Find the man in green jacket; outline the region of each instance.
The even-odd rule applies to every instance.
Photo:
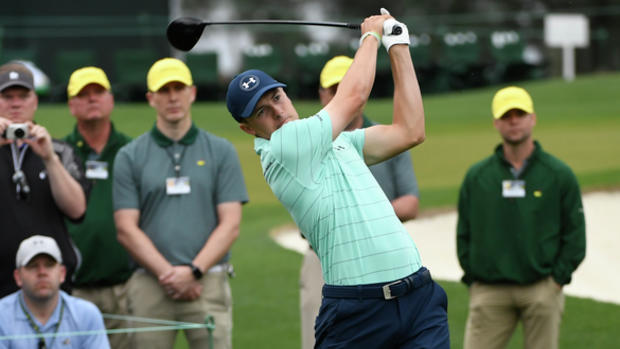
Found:
[[[544,151],[532,137],[532,130],[536,123],[532,99],[524,89],[517,87],[508,87],[497,91],[492,103],[494,125],[504,141],[497,146],[493,155],[473,165],[467,173],[461,188],[458,202],[457,251],[460,264],[464,271],[463,281],[470,289],[469,313],[465,333],[465,349],[505,348],[518,322],[522,322],[526,348],[557,348],[561,318],[564,306],[563,286],[571,281],[571,275],[585,256],[585,223],[580,191],[575,175],[566,164]]]
[[[76,274],[73,295],[94,302],[103,313],[128,315],[126,283],[132,273],[127,252],[117,240],[117,234],[113,216],[112,189],[112,176],[114,159],[119,149],[131,140],[128,136],[116,131],[110,117],[114,107],[114,100],[109,81],[104,71],[99,68],[90,66],[78,69],[72,73],[67,89],[69,111],[78,120],[73,131],[64,139],[73,146],[86,171],[86,176],[92,185],[85,218],[80,224],[67,223],[69,231],[81,254],[82,262]],[[127,334],[111,334],[109,338],[112,348],[129,348],[129,339]],[[106,319],[105,324],[108,329],[127,327],[127,322],[122,320]]]

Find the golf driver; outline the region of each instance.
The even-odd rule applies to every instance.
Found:
[[[335,27],[342,27],[352,29],[359,29],[361,24],[354,24],[339,22],[319,22],[296,20],[243,20],[221,21],[216,22],[208,21],[204,21],[196,18],[188,17],[181,17],[173,21],[168,25],[167,32],[167,38],[171,45],[176,48],[183,51],[188,51],[192,49],[199,40],[204,30],[207,25],[253,24],[277,24],[300,25],[328,26]],[[397,35],[402,29],[399,27],[395,27],[392,32]]]

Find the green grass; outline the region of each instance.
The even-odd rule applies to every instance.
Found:
[[[277,201],[263,179],[258,159],[253,150],[252,138],[241,132],[226,110],[224,103],[197,103],[193,109],[193,117],[198,126],[230,140],[235,145],[240,157],[251,200],[245,207],[240,237],[233,247],[233,260],[238,276],[231,281],[234,298],[234,346],[238,348],[299,348],[298,278],[301,256],[278,246],[268,237],[268,232],[275,227],[293,222]],[[580,77],[570,84],[558,80],[529,82],[520,84],[530,91],[534,99],[538,120],[534,135],[546,150],[561,158],[573,168],[584,191],[620,187],[620,99],[617,92],[620,85],[620,73]],[[453,208],[464,173],[471,164],[489,155],[500,139],[493,127],[490,112],[491,99],[496,87],[442,95],[427,96],[425,100],[427,142],[411,151],[421,191],[421,209],[426,210],[440,207]],[[561,330],[560,348],[611,348],[620,343],[620,306],[567,296],[566,308]],[[461,348],[468,300],[467,289],[460,283],[440,281],[448,293],[451,340],[453,348]],[[145,104],[118,104],[113,117],[117,128],[135,137],[151,128],[155,120],[154,111]],[[55,138],[70,132],[74,122],[65,105],[41,105],[36,120],[47,127]],[[390,100],[372,100],[367,107],[367,115],[380,122],[389,123],[392,109]],[[319,109],[318,102],[301,102],[296,104],[300,115],[309,115]],[[522,348],[522,341],[518,331],[508,348]],[[180,336],[176,349],[187,348],[184,338]]]

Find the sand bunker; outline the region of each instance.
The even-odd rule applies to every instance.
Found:
[[[620,266],[620,191],[615,192],[596,192],[585,194],[583,199],[586,218],[587,246],[586,258],[573,275],[572,283],[565,287],[565,293],[569,295],[593,299],[620,304],[620,277],[613,277]],[[462,271],[458,263],[456,252],[455,230],[457,216],[455,211],[424,216],[404,224],[418,246],[424,265],[428,267],[435,278],[440,280],[459,281],[462,275]],[[272,231],[271,236],[283,247],[303,253],[307,248],[307,242],[300,237],[298,230],[294,227],[283,227]]]

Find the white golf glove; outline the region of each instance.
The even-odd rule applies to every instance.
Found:
[[[383,29],[382,42],[388,53],[391,46],[397,44],[403,44],[410,45],[410,39],[407,26],[403,23],[396,21],[393,17],[384,22]],[[381,8],[381,14],[389,14],[388,10]]]

